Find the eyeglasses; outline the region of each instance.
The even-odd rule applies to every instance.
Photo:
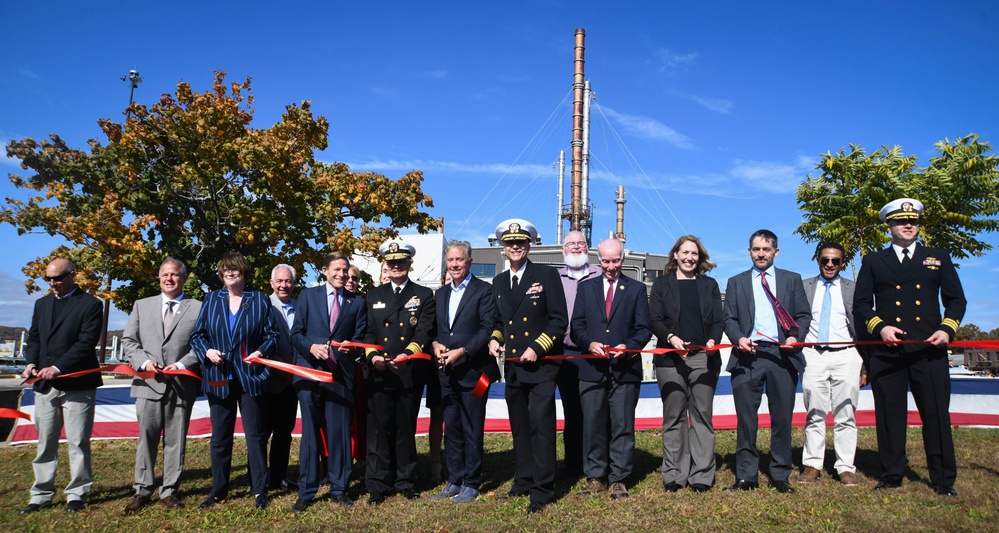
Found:
[[[834,266],[840,266],[842,262],[842,259],[837,257],[829,258],[831,257],[821,257],[818,262],[822,265],[830,264],[830,263]]]
[[[582,247],[586,247],[586,242],[582,241],[575,241],[571,242],[566,242],[563,247],[569,248]]]
[[[504,245],[514,247],[512,246],[525,247],[531,242],[528,240],[507,240],[509,241],[504,241]]]
[[[69,276],[75,273],[75,271],[71,271],[57,276],[51,276],[46,275],[42,278],[47,282],[60,282]]]
[[[896,219],[891,221],[891,224],[897,226],[902,226],[906,225],[919,226],[919,219],[907,218],[909,219]]]
[[[352,276],[348,276],[348,280],[353,281],[359,281],[359,276],[351,275]]]

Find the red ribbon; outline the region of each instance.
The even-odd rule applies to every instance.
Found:
[[[480,377],[476,385],[472,391],[472,395],[477,398],[481,398],[488,390],[491,384],[489,377],[483,372]]]
[[[308,379],[315,381],[333,384],[333,378],[332,373],[325,371],[304,367],[289,363],[268,359],[261,357],[251,359],[245,358],[242,360],[248,364],[257,363]]]
[[[379,345],[375,344],[368,344],[359,342],[349,341],[339,341],[331,340],[328,344],[332,347],[344,347],[351,348],[349,347],[366,348],[374,349],[382,352],[383,347]]]
[[[118,364],[116,365],[108,365],[91,369],[59,375],[54,379],[69,379],[100,372],[105,373],[114,373],[130,375],[142,379],[153,379],[157,373],[150,371],[136,371],[130,365],[124,364]],[[200,376],[188,369],[174,369],[170,370],[162,370],[161,373],[168,375],[179,375],[191,377],[199,380],[204,381]],[[25,380],[22,384],[33,384],[42,378],[35,376]],[[205,382],[212,386],[220,386],[228,382],[224,380],[215,382]]]
[[[432,357],[428,354],[424,353],[418,353],[410,355],[400,354],[394,360],[394,362],[399,363],[406,362],[410,360],[419,360],[432,361]]]
[[[5,408],[0,408],[0,418],[15,419],[24,419],[30,421],[31,417],[30,415],[21,411],[15,409]]]

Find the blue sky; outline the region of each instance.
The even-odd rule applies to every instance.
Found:
[[[936,141],[977,132],[985,141],[999,142],[999,108],[996,104],[999,7],[990,2],[672,2],[569,2],[552,0],[539,2],[63,2],[1,2],[0,141],[57,134],[81,149],[89,137],[104,141],[96,122],[102,117],[120,120],[130,91],[119,78],[133,68],[144,76],[135,100],[149,105],[183,79],[202,92],[210,86],[213,69],[225,70],[232,81],[252,76],[256,127],[273,125],[286,105],[310,99],[314,112],[330,119],[330,146],[319,159],[346,162],[356,171],[377,171],[395,178],[414,168],[425,171],[424,190],[434,198],[433,216],[445,216],[445,235],[480,244],[500,220],[518,215],[537,224],[545,242],[555,242],[556,173],[550,166],[569,143],[574,28],[586,29],[586,74],[598,96],[593,109],[591,191],[596,241],[614,228],[614,191],[620,183],[627,189],[626,228],[628,249],[666,253],[679,234],[700,235],[719,267],[713,273],[720,281],[749,267],[747,235],[762,227],[781,237],[777,266],[815,276],[812,248],[791,233],[801,220],[793,189],[813,170],[819,155],[858,142],[870,151],[896,143],[925,166]],[[61,242],[49,236],[19,236],[7,225],[0,228],[0,325],[27,325],[35,295],[25,295],[20,267]],[[987,330],[999,326],[999,251],[962,262],[961,275],[970,303],[966,319]],[[0,197],[25,195],[0,179]],[[21,172],[15,161],[0,157],[2,173]],[[115,313],[112,326],[124,325],[124,313]]]

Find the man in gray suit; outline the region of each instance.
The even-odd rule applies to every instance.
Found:
[[[160,490],[160,505],[167,509],[176,509],[184,506],[178,494],[181,473],[183,469],[188,429],[194,401],[200,390],[199,383],[191,377],[163,374],[165,370],[189,369],[199,366],[198,358],[190,348],[190,338],[201,308],[201,301],[185,297],[183,290],[187,277],[185,264],[168,257],[160,266],[158,277],[162,294],[136,301],[124,331],[122,342],[123,352],[135,370],[154,373],[154,377],[148,379],[134,378],[130,393],[136,400],[136,410],[140,431],[136,454],[134,496],[125,509],[126,513],[136,512],[150,503],[155,484],[154,469],[161,432],[163,436],[163,480]]]
[[[792,470],[791,425],[798,377],[806,365],[800,349],[787,346],[797,341],[801,333],[807,333],[811,320],[811,313],[799,274],[773,267],[774,260],[779,251],[777,235],[763,228],[750,237],[749,253],[754,267],[729,279],[725,294],[726,334],[735,345],[726,367],[730,373],[737,418],[736,482],[725,491],[758,489],[759,455],[756,445],[758,425],[758,411],[765,387],[771,422],[771,458],[769,469],[771,487],[782,493],[794,493],[787,480]]]
[[[845,249],[836,242],[819,243],[815,256],[819,263],[820,276],[803,280],[813,319],[804,341],[819,346],[805,346],[802,351],[807,363],[802,376],[803,399],[807,414],[802,462],[804,468],[798,479],[799,484],[814,482],[820,475],[824,462],[826,438],[826,421],[830,406],[834,416],[834,446],[836,457],[835,469],[842,484],[855,486],[858,482],[854,461],[857,439],[855,412],[859,397],[859,390],[866,382],[862,358],[856,346],[823,343],[855,342],[856,336],[852,318],[855,283],[840,276],[840,272],[845,266]]]

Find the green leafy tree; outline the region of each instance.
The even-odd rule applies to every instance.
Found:
[[[21,159],[22,167],[35,173],[27,178],[9,175],[14,186],[31,192],[26,198],[8,198],[0,220],[16,227],[19,233],[44,233],[61,236],[69,243],[24,266],[29,293],[39,289],[34,282],[51,258],[62,255],[73,260],[81,271],[80,285],[114,301],[120,309],[129,309],[133,300],[159,291],[154,279],[160,262],[169,255],[183,261],[189,269],[188,293],[195,296],[222,286],[216,272],[217,261],[226,250],[240,252],[256,270],[249,284],[266,290],[272,265],[284,262],[294,265],[317,264],[327,252],[374,251],[383,239],[397,234],[397,227],[412,227],[424,233],[437,227],[438,222],[420,209],[433,206],[432,199],[422,192],[422,172],[415,170],[395,181],[377,173],[352,173],[344,163],[319,163],[314,153],[327,147],[328,121],[312,114],[309,101],[287,106],[279,122],[267,128],[252,128],[253,113],[249,82],[225,84],[225,72],[216,72],[211,90],[196,93],[187,82],[179,83],[175,94],[164,94],[154,106],[132,105],[125,125],[106,119],[97,121],[107,138],[106,145],[90,139],[88,152],[71,148],[56,134],[40,142],[29,138],[8,143],[7,155]],[[106,280],[116,280],[112,291]]]
[[[861,146],[852,144],[834,155],[830,152],[822,155],[816,168],[822,173],[808,177],[797,189],[797,203],[804,214],[802,224],[794,231],[808,243],[834,239],[845,247],[850,258],[877,251],[891,241],[883,224],[878,217],[878,210],[886,203],[901,196],[918,198],[925,206],[920,228],[920,238],[926,245],[943,248],[956,258],[983,255],[992,245],[977,238],[981,233],[999,230],[999,171],[991,146],[973,134],[959,138],[953,143],[946,139],[935,144],[939,155],[930,159],[927,168],[917,167],[915,156],[905,156],[899,146],[881,148],[869,155]]]

